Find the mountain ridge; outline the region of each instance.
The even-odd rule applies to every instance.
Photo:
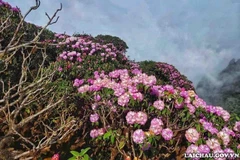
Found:
[[[205,76],[201,79],[196,88],[196,90],[199,96],[209,103],[213,105],[218,105],[234,113],[240,114],[240,111],[238,111],[240,108],[240,59],[232,59],[229,63],[227,67],[224,69],[215,77],[210,78],[210,76]]]

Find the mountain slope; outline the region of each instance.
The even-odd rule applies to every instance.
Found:
[[[218,105],[223,107],[231,112],[235,113],[240,114],[240,63],[240,59],[236,60],[232,59],[224,70],[222,70],[216,78],[206,77],[206,76],[202,78],[202,79],[198,84],[196,89],[199,96],[209,103],[213,105]]]

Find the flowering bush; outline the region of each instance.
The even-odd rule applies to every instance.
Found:
[[[71,51],[64,51],[59,55],[58,62],[62,70],[58,71],[60,76],[70,78],[72,82],[72,86],[80,99],[84,99],[84,108],[88,110],[90,123],[84,122],[91,125],[85,132],[93,139],[87,144],[102,152],[92,154],[93,157],[106,155],[111,147],[111,154],[109,158],[132,157],[136,157],[145,159],[161,157],[167,159],[171,157],[181,156],[186,152],[216,152],[220,149],[240,153],[237,148],[239,132],[235,126],[240,122],[234,123],[234,118],[227,111],[220,107],[208,105],[196,95],[194,91],[181,88],[187,84],[191,90],[192,86],[188,81],[177,83],[173,80],[183,76],[170,65],[156,64],[164,75],[170,74],[169,80],[172,85],[163,85],[155,76],[145,74],[137,63],[130,61],[126,61],[125,55],[121,52],[117,51],[113,45],[94,43],[89,38],[79,37],[60,37],[63,35],[58,35],[63,41],[59,43],[59,48],[63,48],[66,44]],[[119,69],[116,65],[109,68],[104,67],[103,63],[108,64],[110,63],[121,64],[122,68]],[[80,72],[86,65],[91,68],[83,73]]]
[[[165,156],[166,158],[167,153],[174,153],[177,146],[188,146],[183,139],[185,138],[191,144],[187,150],[192,150],[193,145],[194,143],[195,150],[199,146],[201,151],[202,149],[201,145],[206,145],[213,151],[222,147],[229,147],[237,152],[236,148],[239,143],[232,129],[226,127],[226,123],[229,123],[230,118],[230,114],[220,107],[209,106],[192,91],[185,91],[184,89],[176,88],[176,89],[169,85],[163,86],[155,86],[156,80],[153,76],[148,76],[143,73],[139,73],[131,77],[126,70],[116,70],[106,75],[102,75],[102,78],[98,76],[94,79],[92,83],[86,83],[78,88],[78,92],[82,95],[88,96],[90,97],[96,94],[105,98],[93,104],[99,106],[94,111],[99,113],[101,121],[98,126],[91,126],[93,127],[91,132],[95,132],[97,128],[101,126],[106,129],[106,133],[111,132],[116,140],[112,142],[119,146],[118,141],[124,141],[124,144],[128,143],[135,146],[134,154],[129,156],[132,156],[138,154],[140,156],[144,154],[141,148],[146,144],[151,144],[150,149],[157,150],[161,150],[160,157]],[[125,134],[131,136],[135,144],[128,142],[128,138],[118,134],[118,130],[120,126],[128,128]],[[102,140],[101,136],[90,136],[98,140]],[[112,105],[116,106],[116,110],[112,110],[108,102]],[[139,99],[135,97],[136,94],[141,95]],[[207,119],[211,120],[216,124],[214,127],[213,123],[208,121]],[[123,149],[129,150],[126,144]],[[231,135],[232,143],[229,145]],[[165,144],[166,149],[160,144]],[[204,139],[206,135],[208,135],[208,139]],[[113,117],[109,117],[112,113]],[[238,121],[235,125],[239,123]]]
[[[190,81],[183,75],[173,66],[169,64],[161,62],[147,61],[143,61],[138,64],[140,64],[140,68],[145,72],[151,75],[155,75],[160,82],[160,83],[164,85],[168,84],[173,86],[175,87],[179,87],[184,88],[187,90],[194,90],[194,88],[192,82]]]

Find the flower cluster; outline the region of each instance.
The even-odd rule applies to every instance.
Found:
[[[240,132],[240,121],[237,121],[235,124],[233,129],[235,130],[233,131]]]
[[[144,141],[146,137],[145,133],[142,129],[138,129],[134,131],[132,137],[134,142],[138,144],[142,144]]]
[[[79,80],[81,79],[75,79],[74,82],[73,86],[76,87],[78,87],[84,83],[84,79]]]
[[[157,135],[161,134],[162,130],[163,123],[161,119],[159,118],[154,118],[153,120],[152,118],[151,124],[149,130],[155,134],[156,135]]]
[[[144,97],[142,93],[138,91],[137,86],[139,84],[143,84],[147,86],[153,86],[156,82],[156,78],[153,76],[147,76],[146,74],[142,74],[142,73],[136,75],[131,78],[128,73],[128,70],[124,69],[125,70],[116,70],[111,72],[107,75],[106,76],[103,72],[101,76],[96,76],[98,74],[95,74],[95,78],[97,79],[93,80],[92,84],[86,84],[79,87],[78,90],[79,93],[83,93],[89,91],[98,91],[104,88],[108,88],[113,90],[114,91],[114,95],[118,97],[118,104],[121,106],[127,106],[129,101],[131,97],[135,100],[137,100],[142,101]]]
[[[56,155],[55,153],[51,159],[52,160],[59,160],[60,159],[60,155],[57,153]]]
[[[161,134],[164,139],[167,140],[171,140],[173,136],[173,132],[170,128],[166,128],[164,129],[163,129]]]
[[[199,120],[199,121],[202,125],[206,131],[208,131],[212,134],[217,134],[218,132],[218,130],[214,127],[212,123],[207,121],[205,117]]]
[[[101,129],[94,129],[90,131],[90,135],[92,138],[96,138],[96,137],[104,135],[104,133],[107,131],[103,128],[99,128]]]
[[[229,112],[225,110],[222,108],[222,107],[209,105],[205,107],[206,111],[210,113],[214,114],[218,116],[221,116],[224,120],[225,121],[227,122],[229,120],[230,116]]]
[[[117,56],[121,54],[122,60],[126,60],[127,59],[123,52],[118,50],[117,49],[112,43],[104,44],[102,44],[94,42],[94,38],[90,36],[69,36],[62,34],[55,34],[56,39],[60,42],[58,42],[58,47],[65,46],[67,46],[68,50],[73,50],[71,51],[63,51],[58,57],[62,60],[73,62],[82,62],[85,58],[87,56],[91,56],[95,54],[97,54],[101,56],[101,60],[104,61],[108,59],[112,60],[116,60]]]
[[[215,115],[218,116],[222,117],[222,118],[225,122],[229,121],[230,117],[230,113],[222,108],[222,107],[217,106],[207,105],[205,101],[197,96],[195,96],[195,100],[193,101],[193,105],[197,108],[199,107],[204,109],[204,110],[210,114],[210,113]]]
[[[147,122],[147,114],[141,111],[137,112],[129,111],[126,116],[126,120],[128,124],[136,124],[134,123],[138,124],[143,125]]]
[[[163,110],[164,108],[164,102],[162,100],[158,100],[154,102],[153,105],[154,107],[160,110]]]
[[[225,147],[226,146],[228,145],[230,141],[230,137],[229,134],[223,131],[221,131],[217,133],[218,139],[219,137],[222,141]]]
[[[200,136],[200,135],[196,129],[194,128],[190,128],[186,131],[185,135],[186,139],[190,142],[192,143],[196,143],[198,140]]]
[[[99,116],[96,112],[95,114],[91,114],[90,117],[90,121],[93,123],[98,121],[99,120]]]

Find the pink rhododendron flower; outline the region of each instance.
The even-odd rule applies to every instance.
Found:
[[[154,107],[160,110],[163,110],[164,108],[164,102],[160,100],[158,100],[154,102],[153,105]]]
[[[58,70],[60,72],[62,72],[63,68],[61,67],[59,67]]]
[[[97,130],[98,132],[98,136],[100,136],[105,135],[103,134],[107,131],[103,128],[101,128]]]
[[[220,139],[221,137],[221,141],[222,140],[224,145],[227,146],[228,145],[230,141],[230,137],[229,136],[226,132],[220,131],[221,132],[217,133],[217,135]]]
[[[196,110],[196,108],[191,104],[187,104],[187,108],[189,109],[190,114],[193,114]]]
[[[225,110],[221,112],[221,115],[225,122],[226,122],[230,119],[230,115],[228,111]]]
[[[143,112],[139,111],[138,113],[137,111],[136,118],[136,123],[143,125],[147,122],[147,114]]]
[[[159,118],[154,118],[153,120],[152,118],[151,124],[149,130],[155,134],[156,135],[157,135],[161,134],[162,130],[163,123],[161,119]]]
[[[188,90],[187,93],[188,91],[188,96],[191,97],[195,97],[196,95],[196,93],[192,90]]]
[[[118,98],[118,103],[119,105],[124,107],[125,106],[128,104],[130,97],[128,93],[126,93],[124,94],[119,97]]]
[[[188,97],[186,99],[185,97],[184,103],[189,104],[191,103],[191,99],[192,98]],[[195,108],[195,107],[194,106],[194,108]]]
[[[240,121],[237,121],[234,126],[233,130],[237,132],[240,132]]]
[[[85,84],[87,85],[82,86],[78,88],[78,92],[81,93],[87,92],[89,89],[89,85]]]
[[[173,86],[171,85],[165,85],[164,87],[163,85],[163,90],[166,91],[167,91],[173,94],[175,91]]]
[[[114,89],[114,95],[118,97],[124,94],[125,93],[125,89],[123,88],[121,88],[123,87],[119,85],[119,88]],[[115,87],[114,86],[114,88],[115,88]]]
[[[163,121],[159,118],[153,118],[151,122],[151,125],[158,125],[162,126],[163,125]]]
[[[175,100],[175,108],[180,109],[184,107],[184,103],[183,102],[179,103],[178,100]]]
[[[143,73],[142,72],[141,70],[137,69],[133,69],[131,72],[136,75],[139,74]]]
[[[139,93],[130,93],[130,95],[134,98],[132,99],[141,101],[143,100],[143,96],[142,93],[138,92]]]
[[[67,56],[65,55],[62,57],[65,61],[67,58]]]
[[[218,131],[214,126],[213,128],[213,124],[210,122],[208,122],[203,118],[198,121],[203,125],[204,129],[208,131],[212,134],[214,134],[218,133]]]
[[[138,91],[137,87],[132,85],[128,85],[128,90],[132,96],[132,93],[137,93]]]
[[[196,143],[198,140],[200,136],[200,135],[197,131],[197,130],[193,128],[190,128],[186,131],[185,136],[188,141],[192,143]]]
[[[126,120],[128,124],[134,124],[136,121],[137,113],[132,111],[129,111],[126,116]]]
[[[142,144],[144,141],[146,137],[144,131],[141,129],[136,129],[138,130],[134,131],[132,137],[134,142],[138,144]]]
[[[91,105],[92,110],[96,110],[97,107],[97,103],[95,103]]]
[[[98,121],[99,120],[99,116],[96,112],[95,114],[91,114],[90,117],[90,121],[93,123]]]
[[[94,82],[94,80],[92,79],[88,79],[87,82],[91,84],[95,83]]]
[[[209,139],[206,141],[206,143],[209,147],[210,149],[215,150],[221,148],[220,145],[219,141],[217,139],[213,138]]]
[[[98,130],[96,129],[94,129],[90,131],[90,135],[93,139],[94,138],[98,137]]]
[[[94,74],[94,78],[97,79],[101,76],[99,74],[98,71],[95,71]]]
[[[77,60],[78,62],[82,62],[83,61],[82,58],[78,57]]]
[[[227,134],[232,136],[235,137],[235,135],[234,131],[225,126],[222,130],[223,132],[227,133]]]
[[[156,84],[156,80],[157,81],[155,76],[150,76],[146,77],[143,81],[143,84],[147,86],[152,86]]]
[[[171,140],[173,136],[173,133],[171,129],[167,128],[163,129],[161,134],[164,139],[167,140]]]
[[[83,78],[82,80],[76,79],[75,78],[73,86],[76,87],[78,87],[84,83],[84,82]]]
[[[198,146],[193,144],[192,144],[189,146],[188,147],[186,151],[187,154],[195,153],[199,153],[198,148]]]
[[[52,160],[59,160],[60,159],[60,155],[57,153],[56,155],[55,153],[51,159]]]
[[[187,91],[183,90],[180,92],[180,96],[181,96],[185,98],[187,98],[189,96]]]
[[[95,95],[94,99],[96,100],[94,101],[100,101],[101,100],[101,96],[99,95]]]
[[[207,154],[210,153],[210,149],[208,145],[207,145],[202,144],[198,146],[198,150],[200,154],[201,153]]]

